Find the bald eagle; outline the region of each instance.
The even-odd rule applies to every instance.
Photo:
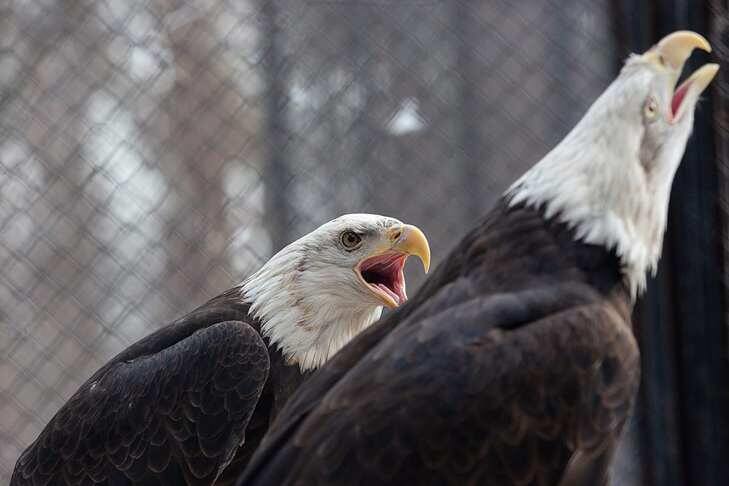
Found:
[[[18,460],[10,483],[14,486],[107,484],[199,485],[225,484],[239,475],[277,411],[300,382],[357,334],[379,318],[383,306],[396,307],[407,299],[403,269],[409,254],[420,257],[427,273],[431,255],[425,235],[417,228],[392,218],[365,214],[349,214],[333,220],[281,250],[244,283],[225,292],[180,319],[130,346],[97,371],[65,404]]]
[[[615,81],[600,96],[566,138],[514,184],[481,223],[466,236],[407,304],[354,339],[291,398],[257,451],[238,485],[466,485],[606,485],[609,466],[639,385],[639,354],[630,323],[635,297],[645,289],[646,272],[655,270],[661,251],[671,185],[691,131],[697,99],[717,72],[718,65],[706,64],[676,88],[683,65],[694,48],[710,51],[708,41],[693,32],[676,32],[646,52],[629,58]]]

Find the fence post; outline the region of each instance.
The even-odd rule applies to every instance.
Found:
[[[287,152],[289,130],[287,126],[287,111],[288,99],[286,90],[289,67],[280,45],[282,35],[279,25],[279,12],[275,0],[262,0],[261,12],[264,25],[262,30],[263,58],[262,62],[267,90],[265,96],[265,105],[267,152],[264,169],[264,179],[266,199],[265,212],[265,219],[269,232],[274,251],[281,249],[290,241],[291,216],[289,209],[290,194],[285,191],[292,178],[288,167]]]
[[[478,167],[480,163],[488,157],[481,139],[477,124],[481,101],[477,93],[478,76],[474,75],[473,45],[479,45],[474,39],[478,30],[473,28],[474,4],[463,1],[452,2],[452,20],[455,32],[459,33],[456,46],[457,68],[460,79],[458,90],[458,145],[461,149],[460,166],[460,188],[464,189],[465,199],[465,220],[472,220],[480,217],[484,210],[483,201],[481,194],[482,185],[480,179]]]

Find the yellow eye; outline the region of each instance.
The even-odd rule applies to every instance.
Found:
[[[658,104],[654,97],[650,97],[647,101],[644,107],[644,113],[646,118],[650,120],[654,119],[658,112]]]
[[[352,250],[359,246],[362,240],[361,236],[351,230],[347,230],[342,233],[340,237],[341,242],[345,249]]]

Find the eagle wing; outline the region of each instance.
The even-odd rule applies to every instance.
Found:
[[[19,458],[11,481],[11,485],[74,485],[99,483],[106,484],[211,484],[230,459],[244,438],[244,433],[267,378],[269,367],[268,351],[258,332],[250,325],[239,320],[226,320],[202,327],[198,319],[221,317],[231,312],[214,307],[193,314],[184,322],[169,326],[133,346],[115,358],[86,382],[55,416],[36,440]]]
[[[638,381],[638,354],[632,332],[622,317],[586,286],[568,284],[462,300],[455,306],[444,305],[450,295],[469,296],[468,281],[455,282],[442,289],[427,305],[400,320],[398,314],[356,339],[308,382],[287,405],[256,454],[239,484],[254,485],[316,484],[321,485],[389,484],[592,485],[604,482],[606,465],[630,410]]]

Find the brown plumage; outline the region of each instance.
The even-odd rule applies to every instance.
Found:
[[[272,414],[305,377],[296,366],[287,366],[279,351],[266,345],[260,334],[260,323],[248,315],[248,304],[242,303],[240,288],[235,287],[182,318],[134,344],[111,360],[88,380],[63,407],[17,462],[11,485],[59,485],[92,484],[92,480],[106,484],[211,484],[221,463],[228,462],[245,435],[246,441],[235,459],[243,464],[234,472],[238,474],[265,432]]]
[[[396,304],[405,297],[403,267],[408,255],[417,255],[428,268],[430,253],[426,237],[415,227],[379,215],[344,215],[325,224],[279,251],[249,279],[126,349],[101,368],[67,401],[18,460],[11,481],[11,486],[40,485],[189,485],[202,486],[231,484],[239,476],[285,401],[318,363],[325,360],[355,334],[379,318],[383,303]]]
[[[684,63],[694,48],[710,50],[708,42],[696,33],[680,32],[667,36],[646,53],[629,58],[621,72],[564,140],[510,188],[494,210],[458,244],[411,302],[351,342],[300,389],[279,415],[238,484],[249,486],[358,485],[604,486],[608,481],[608,469],[639,385],[639,356],[629,320],[636,295],[645,288],[646,273],[654,268],[660,256],[671,184],[691,131],[695,102],[716,73],[717,65],[705,65],[675,88]]]
[[[617,257],[599,246],[575,244],[565,225],[545,220],[539,212],[523,207],[508,209],[503,203],[456,247],[423,288],[410,302],[344,348],[328,365],[315,374],[288,406],[242,484],[270,485],[467,484],[557,484],[568,466],[578,474],[601,476],[627,417],[639,381],[638,352],[629,324],[630,305]]]

